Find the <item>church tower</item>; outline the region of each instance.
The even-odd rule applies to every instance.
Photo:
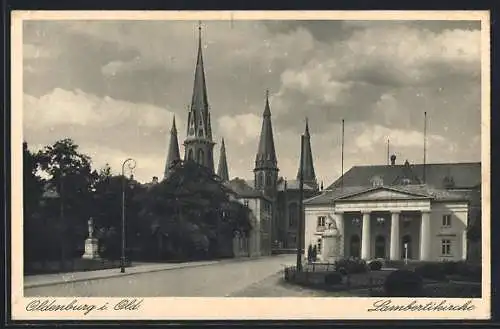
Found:
[[[185,150],[184,160],[192,160],[214,171],[213,150],[215,144],[212,139],[212,132],[211,128],[210,115],[204,69],[201,38],[201,23],[199,28],[198,50],[197,61],[195,70],[194,83],[191,105],[189,109],[187,128],[187,136],[184,142]]]
[[[301,165],[299,162],[299,167],[297,175],[297,180],[300,180],[300,173],[302,167],[303,169],[303,175],[304,183],[312,187],[316,190],[318,189],[318,184],[316,178],[313,161],[312,151],[310,139],[310,134],[308,124],[308,120],[306,117],[306,121],[304,137],[304,149],[300,151],[303,152],[303,162]]]
[[[171,130],[170,135],[170,139],[167,157],[165,167],[164,175],[164,179],[166,179],[170,173],[170,169],[173,163],[180,160],[180,155],[178,141],[176,125],[175,120],[175,116],[174,116]]]
[[[229,177],[227,161],[225,146],[224,140],[222,137],[220,152],[220,156],[218,166],[217,175],[225,182],[229,181]]]
[[[265,195],[274,198],[277,190],[277,178],[279,170],[277,164],[271,119],[271,113],[269,103],[269,94],[266,90],[266,99],[265,108],[263,114],[263,119],[258,149],[255,162],[254,174],[255,182],[255,189],[263,191]]]

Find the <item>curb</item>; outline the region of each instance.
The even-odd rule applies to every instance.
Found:
[[[272,256],[257,256],[253,257],[248,257],[234,258],[219,260],[215,260],[211,262],[198,264],[187,264],[176,267],[164,268],[159,268],[136,272],[127,272],[123,273],[119,272],[119,268],[117,268],[117,272],[109,275],[103,276],[99,276],[88,278],[74,278],[66,280],[62,280],[54,282],[42,282],[24,283],[24,289],[64,284],[69,283],[87,281],[97,280],[102,279],[107,279],[132,275],[139,274],[151,273],[165,271],[187,268],[193,268],[207,266],[216,264],[236,262],[241,262],[251,260],[255,260]]]

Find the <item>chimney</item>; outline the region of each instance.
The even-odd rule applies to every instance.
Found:
[[[390,158],[391,162],[391,165],[395,165],[396,159],[396,155],[394,154],[393,155],[392,154]]]

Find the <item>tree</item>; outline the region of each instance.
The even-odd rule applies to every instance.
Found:
[[[28,145],[25,141],[23,144],[23,208],[24,248],[26,260],[38,260],[43,258],[43,250],[39,247],[46,245],[44,240],[45,236],[40,234],[45,226],[40,215],[40,203],[43,191],[43,181],[36,175],[39,163],[38,157],[28,149]]]
[[[140,221],[149,223],[150,233],[155,235],[157,243],[149,246],[156,249],[158,256],[176,258],[210,257],[221,256],[231,250],[232,239],[236,231],[247,234],[251,229],[249,210],[238,202],[230,198],[232,192],[210,170],[191,161],[179,161],[174,165],[168,179],[150,188],[141,198],[142,208],[140,212]]]
[[[91,191],[93,180],[91,169],[91,160],[89,156],[78,152],[78,145],[74,143],[72,139],[62,139],[49,146],[47,146],[37,154],[40,169],[48,176],[47,183],[47,187],[56,191],[59,197],[59,210],[57,213],[53,212],[50,215],[59,219],[58,229],[61,241],[61,255],[62,259],[66,259],[66,249],[69,248],[70,256],[76,256],[76,253],[83,248],[83,244],[87,234],[87,221],[91,215],[92,207],[90,206],[91,198]]]

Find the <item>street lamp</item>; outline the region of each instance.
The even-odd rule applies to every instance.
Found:
[[[126,240],[125,231],[125,192],[126,188],[125,169],[125,165],[127,165],[131,172],[136,166],[136,162],[133,158],[128,158],[123,162],[122,167],[122,235],[121,258],[121,273],[125,273],[125,238]]]

